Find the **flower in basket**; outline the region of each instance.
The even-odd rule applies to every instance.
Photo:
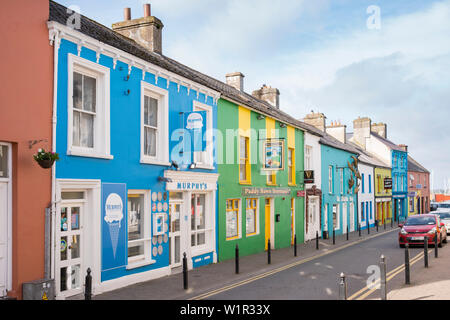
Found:
[[[50,151],[46,152],[44,149],[40,148],[37,153],[33,155],[34,158],[42,168],[49,168],[53,165],[54,161],[59,160],[59,158],[58,154]]]

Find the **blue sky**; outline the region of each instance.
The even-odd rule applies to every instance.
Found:
[[[224,82],[226,73],[240,71],[245,74],[244,90],[250,93],[264,84],[279,88],[281,109],[300,119],[312,110],[325,113],[329,122],[338,120],[347,125],[348,132],[353,130],[352,121],[359,116],[368,116],[375,122],[385,122],[388,126],[388,138],[398,144],[408,144],[411,155],[433,173],[432,183],[436,189],[450,184],[450,136],[448,127],[450,109],[450,0],[282,0],[153,0],[151,13],[163,21],[163,54]],[[133,19],[143,16],[142,6],[147,0],[56,0],[66,6],[78,6],[83,14],[107,26],[122,20],[124,7],[131,7]],[[380,8],[380,29],[371,29],[366,26],[371,14],[366,11],[371,5]]]

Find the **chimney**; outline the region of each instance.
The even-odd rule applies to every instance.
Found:
[[[326,118],[324,114],[322,113],[314,113],[312,110],[311,113],[307,115],[306,116],[303,120],[306,123],[315,127],[324,132],[326,131]]]
[[[366,149],[366,139],[370,137],[371,129],[371,119],[367,117],[362,118],[358,116],[358,119],[354,120],[353,123],[354,132],[353,137],[354,142],[361,146],[364,149]]]
[[[252,95],[257,98],[259,99],[267,102],[278,109],[279,109],[279,98],[280,94],[279,90],[275,88],[269,87],[264,84],[259,90],[257,90],[253,91]]]
[[[371,125],[371,132],[375,132],[376,133],[385,139],[387,139],[387,125],[383,123],[379,122],[381,123],[375,123]]]
[[[244,78],[245,76],[240,72],[233,72],[235,73],[230,73],[226,75],[226,83],[231,86],[242,92],[244,91]]]
[[[346,135],[346,125],[342,125],[340,122],[336,121],[334,122],[332,122],[331,125],[326,127],[326,132],[332,136],[336,139],[345,144],[347,142]]]
[[[403,144],[400,144],[399,146],[403,151],[408,152],[408,146]]]
[[[131,19],[131,12],[130,8],[124,8],[124,21],[112,24],[112,29],[117,32],[127,37],[132,39],[149,50],[156,53],[162,54],[162,30],[164,26],[159,19],[151,15],[151,9],[150,4],[144,4],[144,17],[136,19]]]

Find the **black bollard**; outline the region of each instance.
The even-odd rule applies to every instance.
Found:
[[[367,229],[369,235],[370,233],[370,223],[368,219],[367,221]]]
[[[335,229],[333,229],[333,245],[335,245]]]
[[[410,268],[409,251],[409,245],[407,242],[405,245],[405,284],[410,284]]]
[[[297,239],[295,234],[294,236],[294,255],[296,258],[297,254]]]
[[[386,229],[386,221],[383,222],[384,228],[385,231]]]
[[[236,244],[235,253],[235,273],[238,274],[239,274],[239,249],[238,244]]]
[[[187,290],[188,288],[188,273],[187,260],[186,253],[183,253],[183,282],[184,290]]]
[[[271,247],[270,238],[268,241],[268,248],[267,252],[268,264],[271,264]]]
[[[346,278],[344,273],[341,273],[339,279],[339,300],[347,300],[347,287]]]
[[[358,223],[358,227],[359,237],[361,237],[361,227],[360,223]]]
[[[435,258],[438,258],[438,234],[436,229],[435,236]]]
[[[393,227],[393,219],[391,217],[391,230]]]
[[[387,285],[386,287],[387,282],[386,275],[387,277],[386,270],[386,260],[384,255],[381,256],[380,267],[380,271],[381,275],[380,280],[380,286],[381,300],[387,300]]]
[[[426,235],[424,238],[424,264],[425,268],[428,268],[428,238]]]
[[[347,242],[349,239],[349,228],[347,224],[347,229],[346,238]]]
[[[319,250],[319,238],[318,231],[316,231],[316,250]]]
[[[92,300],[92,281],[91,270],[89,267],[87,270],[87,274],[85,280],[85,300]]]
[[[378,234],[379,231],[378,220],[375,221],[376,225],[376,230]]]

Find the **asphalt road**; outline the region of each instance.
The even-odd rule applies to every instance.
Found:
[[[381,255],[386,256],[387,273],[391,272],[397,268],[404,265],[404,249],[399,248],[397,240],[398,232],[394,231],[329,254],[257,280],[230,289],[208,297],[207,299],[216,300],[337,300],[339,295],[339,288],[338,283],[340,273],[344,273],[347,279],[348,297],[358,298],[355,293],[365,294],[364,288],[367,288],[367,281],[372,274],[368,272],[368,267],[379,265]],[[423,248],[410,248],[410,255],[411,259],[423,252]],[[399,272],[391,282],[400,282],[404,277],[404,272]],[[370,294],[367,298],[379,297],[379,289]],[[419,263],[423,263],[421,259]]]

